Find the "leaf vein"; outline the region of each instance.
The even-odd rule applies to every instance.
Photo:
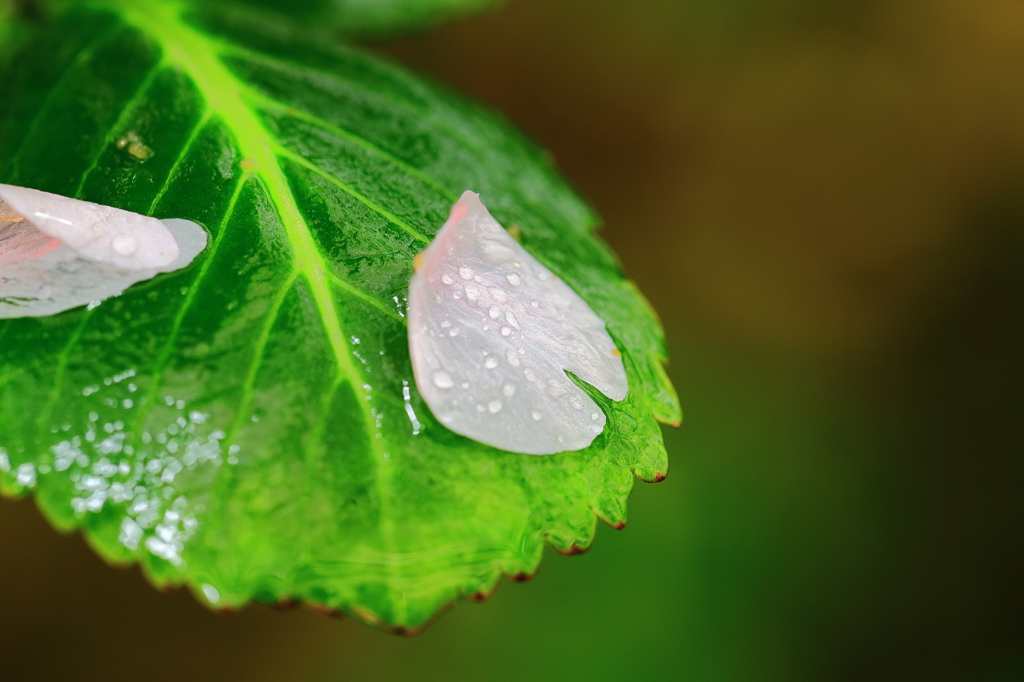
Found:
[[[37,421],[40,437],[43,434],[58,400],[72,352],[79,342],[89,321],[92,317],[95,309],[88,309],[82,316],[81,320],[67,343],[58,357],[53,383],[47,402],[37,417]]]
[[[369,208],[382,217],[405,231],[418,240],[426,243],[430,241],[428,237],[350,186],[312,162],[279,144],[274,144],[278,154],[302,166],[324,178],[341,190]]]
[[[300,69],[314,73],[337,82],[342,82],[348,87],[353,87],[353,83],[340,81],[337,74],[327,71],[272,55],[259,53],[239,45],[220,42],[217,48],[223,53],[245,58],[257,63],[283,68]],[[411,112],[415,117],[429,120],[439,128],[447,131],[455,138],[462,140],[470,147],[479,147],[479,141],[473,138],[463,130],[452,125],[447,121],[433,114],[429,108],[418,108],[409,103],[372,90],[362,88],[362,92],[366,95],[385,102],[395,108]]]
[[[277,320],[284,302],[297,280],[298,274],[297,270],[292,270],[272,300],[271,305],[259,335],[256,340],[254,352],[243,384],[242,393],[235,416],[226,436],[229,443],[233,440],[245,419],[245,415],[253,401],[256,379],[264,360],[266,349],[273,327]]]
[[[303,109],[288,105],[268,96],[252,87],[247,88],[246,96],[258,105],[277,110],[292,118],[303,121],[339,138],[353,142],[434,188],[450,201],[455,202],[458,197],[447,188],[426,173],[377,146],[365,138],[351,131],[331,123]]]
[[[346,292],[353,295],[370,304],[385,314],[400,322],[405,323],[404,318],[395,311],[389,308],[377,299],[351,284],[332,272],[327,274],[332,283]]]
[[[219,225],[216,237],[200,269],[191,283],[172,323],[171,329],[153,367],[153,375],[144,405],[135,420],[136,427],[143,425],[162,385],[166,368],[181,329],[185,316],[195,300],[200,284],[211,267],[226,232],[227,223],[233,215],[237,201],[245,184],[244,179],[237,182],[224,216]]]
[[[147,215],[152,216],[159,203],[168,189],[176,178],[181,165],[187,156],[199,134],[211,118],[208,107],[206,108],[197,123],[190,132],[189,136],[186,140],[181,152],[175,160],[164,182],[154,198],[147,211]]]

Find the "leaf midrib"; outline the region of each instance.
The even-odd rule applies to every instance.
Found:
[[[332,271],[318,250],[311,231],[302,214],[279,161],[279,145],[245,101],[244,95],[247,89],[224,65],[209,39],[182,21],[183,6],[115,0],[124,20],[156,41],[164,52],[163,60],[179,68],[191,78],[196,88],[206,100],[209,111],[216,115],[234,139],[243,157],[254,164],[252,174],[260,177],[279,217],[293,257],[295,273],[306,280],[319,315],[339,373],[347,378],[358,399],[364,425],[374,423],[369,402],[352,360],[352,353],[331,295]],[[390,462],[385,455],[385,443],[366,430],[367,441],[376,471],[375,479],[380,507],[382,539],[388,553],[396,553],[390,509],[392,499]],[[404,609],[400,601],[396,606],[396,623],[404,620]]]

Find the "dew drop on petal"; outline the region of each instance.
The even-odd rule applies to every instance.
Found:
[[[114,237],[111,243],[112,249],[118,254],[122,256],[130,256],[134,254],[137,248],[136,240],[131,236],[122,234]]]

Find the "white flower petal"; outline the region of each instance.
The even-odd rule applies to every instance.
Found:
[[[586,448],[605,427],[605,415],[589,396],[567,377],[566,369],[614,400],[623,400],[629,388],[621,357],[601,320],[578,294],[553,274],[509,236],[472,192],[466,192],[453,208],[448,221],[424,253],[409,289],[409,345],[418,389],[437,418],[451,430],[494,447],[527,454],[549,454]],[[465,285],[465,297],[457,282],[472,279],[477,285]],[[447,331],[454,327],[464,331],[453,337]]]

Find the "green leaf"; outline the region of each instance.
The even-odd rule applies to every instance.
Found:
[[[7,69],[0,132],[1,180],[161,217],[196,219],[211,230],[211,245],[189,268],[136,285],[117,298],[49,318],[0,321],[0,487],[15,496],[33,490],[42,512],[61,530],[81,529],[100,555],[113,563],[139,562],[155,585],[186,584],[215,607],[300,600],[396,629],[418,628],[448,601],[491,592],[501,575],[532,574],[546,541],[567,554],[590,546],[598,518],[622,526],[634,474],[652,482],[665,476],[667,461],[657,421],[679,422],[679,405],[663,371],[664,347],[656,317],[593,232],[594,217],[535,148],[491,113],[363,53],[309,42],[302,32],[188,18],[176,5],[126,0],[75,7],[38,29]],[[434,420],[412,381],[402,306],[414,257],[441,226],[456,195],[469,188],[479,191],[498,220],[521,228],[523,245],[581,294],[605,320],[624,357],[632,390],[623,403],[602,402],[609,426],[588,450],[543,458],[505,453],[455,435]],[[154,152],[140,160],[116,142],[132,133]]]

